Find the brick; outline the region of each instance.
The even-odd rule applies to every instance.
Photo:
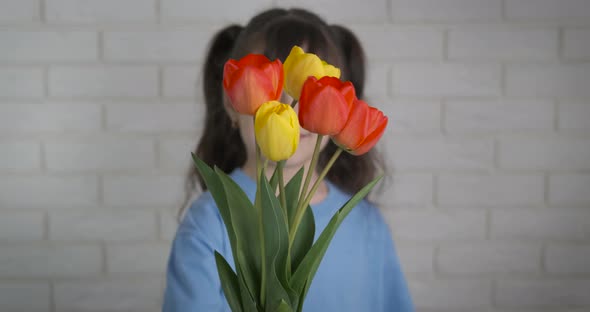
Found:
[[[114,105],[107,105],[106,116],[106,121],[107,130],[127,132],[133,131],[144,132],[159,132],[182,131],[195,133],[196,129],[202,127],[201,121],[201,117],[204,113],[204,107],[193,103],[141,104],[128,104],[123,103]]]
[[[40,7],[39,0],[22,0],[18,1],[10,0],[0,0],[0,6],[3,10],[0,10],[0,22],[6,23],[17,22],[29,22],[38,20],[39,18]]]
[[[54,96],[71,97],[89,96],[90,97],[112,97],[116,96],[129,97],[150,97],[157,96],[158,92],[158,77],[157,68],[150,66],[106,66],[104,67],[55,67],[50,69],[49,74],[49,83],[50,95]]]
[[[566,58],[577,59],[590,58],[590,28],[583,28],[581,29],[566,29],[564,33],[564,42],[563,53]]]
[[[490,141],[480,139],[476,140],[468,139],[460,139],[416,138],[411,140],[407,139],[399,139],[391,144],[388,144],[388,153],[398,169],[439,169],[443,170],[454,169],[483,169],[491,167],[493,160],[493,147]]]
[[[486,230],[486,220],[484,211],[430,211],[423,210],[417,211],[408,211],[404,210],[391,213],[388,217],[394,237],[400,240],[437,242],[442,241],[455,241],[478,240],[484,239]]]
[[[532,240],[553,239],[566,239],[577,240],[586,239],[590,233],[590,212],[584,211],[567,210],[561,211],[535,210],[530,211],[492,211],[491,226],[491,232],[492,238],[503,239],[528,239]]]
[[[499,158],[500,166],[504,168],[533,169],[586,169],[590,168],[590,140],[582,139],[531,139],[527,140],[519,139],[508,139],[500,141],[500,149]]]
[[[22,244],[17,246],[0,246],[0,262],[3,264],[0,268],[0,276],[5,278],[18,277],[33,277],[37,278],[52,277],[68,277],[91,276],[97,275],[101,272],[102,264],[102,257],[100,246],[96,245],[26,245]]]
[[[62,31],[58,32],[46,31],[0,31],[0,42],[4,43],[0,48],[0,61],[22,61],[41,62],[64,61],[92,61],[97,59],[98,55],[98,42],[96,32],[80,31]]]
[[[361,21],[368,22],[388,21],[389,17],[388,6],[388,1],[384,0],[376,0],[369,3],[364,3],[352,0],[344,0],[342,1],[336,0],[316,1],[310,0],[278,0],[276,5],[284,7],[302,7],[310,10],[323,17],[329,18],[328,22],[331,23],[335,20],[341,22],[346,21],[357,22]]]
[[[394,21],[421,21],[425,22],[434,21],[497,21],[501,19],[502,15],[502,5],[500,0],[405,0],[393,0],[391,7]]]
[[[360,40],[368,58],[372,60],[377,59],[392,60],[438,60],[442,59],[443,53],[443,32],[437,29],[425,27],[414,27],[406,26],[402,27],[362,25],[351,28]]]
[[[506,18],[511,19],[542,20],[548,21],[555,19],[562,19],[566,21],[570,21],[573,19],[579,19],[582,21],[590,16],[590,2],[583,0],[506,0],[505,6],[506,14]]]
[[[524,273],[536,273],[540,272],[541,245],[518,243],[479,243],[477,244],[463,244],[455,246],[441,246],[439,250],[437,261],[437,266],[441,272],[445,273],[460,274],[505,273],[513,274]]]
[[[434,309],[438,311],[458,311],[461,309],[473,311],[475,309],[489,307],[491,303],[492,291],[492,285],[489,281],[481,280],[434,280],[428,279],[426,280],[409,280],[408,282],[411,293],[417,309],[417,311],[426,311],[429,309]]]
[[[56,312],[74,311],[85,312],[96,311],[97,307],[100,307],[101,311],[111,311],[115,312],[128,311],[156,311],[161,308],[161,299],[162,293],[161,284],[162,282],[160,278],[147,278],[143,277],[132,280],[125,280],[115,279],[96,281],[59,281],[55,282],[54,293]]]
[[[119,244],[107,245],[107,265],[108,273],[114,274],[137,273],[164,273],[166,270],[166,264],[170,250],[169,244],[155,243],[135,243],[133,244]]]
[[[45,92],[44,89],[44,84],[43,71],[39,68],[24,67],[20,68],[16,67],[8,68],[10,67],[0,68],[0,97],[38,98],[43,96]]]
[[[490,207],[524,205],[536,205],[544,203],[544,180],[542,175],[466,175],[451,174],[440,176],[438,182],[438,200],[440,204],[454,206],[471,206],[476,205]]]
[[[401,205],[413,207],[425,207],[432,206],[433,202],[433,177],[429,174],[393,174],[391,182],[380,197],[379,201],[384,205]]]
[[[179,223],[178,214],[181,208],[176,209],[168,211],[160,211],[160,228],[161,232],[159,237],[167,241],[172,241],[176,233]]]
[[[155,0],[85,0],[81,1],[77,0],[46,0],[46,17],[48,21],[56,23],[87,23],[110,22],[126,22],[155,21],[156,15],[156,9]]]
[[[7,133],[25,133],[51,131],[59,132],[66,131],[97,131],[101,129],[101,107],[97,104],[86,103],[82,105],[74,104],[49,103],[44,105],[32,104],[9,104],[0,106],[0,131]]]
[[[43,312],[50,311],[50,286],[48,282],[20,282],[11,281],[7,282],[0,282],[0,310],[4,312],[20,312],[24,311],[31,312]],[[22,299],[26,297],[26,301]]]
[[[201,67],[189,66],[168,66],[164,68],[163,77],[163,95],[166,97],[181,97],[194,98],[196,97],[200,99],[203,95],[203,75]]]
[[[571,204],[585,205],[590,204],[590,175],[586,174],[563,174],[561,175],[551,175],[549,182],[549,202],[553,203],[566,205]]]
[[[537,131],[553,131],[554,121],[554,104],[550,101],[538,100],[534,101],[530,100],[513,100],[491,101],[464,100],[460,101],[450,101],[446,104],[445,121],[445,127],[449,132],[458,133],[490,132]]]
[[[590,97],[590,90],[588,82],[590,79],[590,64],[582,64],[544,65],[534,65],[530,64],[514,65],[506,68],[506,92],[508,96],[527,96],[550,97]]]
[[[41,160],[40,159],[40,144],[36,142],[18,141],[0,141],[0,171],[28,171],[40,169]]]
[[[581,101],[575,102],[571,101],[560,103],[558,107],[558,114],[559,118],[558,123],[560,129],[577,130],[586,130],[590,129],[590,102],[585,103]]]
[[[500,94],[500,69],[498,66],[485,64],[452,64],[434,63],[430,64],[420,63],[411,64],[396,64],[393,69],[393,76],[392,87],[395,95],[410,96],[496,96]]]
[[[413,246],[397,245],[397,252],[399,256],[403,272],[413,274],[433,274],[434,272],[433,260],[434,256],[434,246]]]
[[[385,98],[389,95],[390,77],[391,70],[389,65],[380,63],[374,64],[370,63],[367,69],[366,76],[366,81],[365,85],[364,96],[371,97]]]
[[[131,139],[127,140],[106,140],[90,142],[49,142],[45,144],[46,160],[48,169],[54,171],[88,171],[111,170],[136,170],[153,168],[155,165],[155,152],[153,141],[146,139]]]
[[[564,245],[550,244],[545,251],[545,266],[547,271],[551,273],[590,273],[590,245],[587,244],[583,245],[562,244]]]
[[[104,55],[107,60],[126,61],[177,61],[192,62],[197,61],[197,57],[205,54],[205,50],[212,35],[209,31],[196,31],[162,31],[152,32],[148,31],[134,32],[106,32],[104,35]]]
[[[69,212],[65,213],[57,212],[50,214],[50,238],[54,240],[77,240],[84,241],[93,240],[116,241],[132,241],[154,239],[156,235],[156,223],[155,216],[150,212],[144,212],[127,211],[123,212]]]
[[[179,207],[184,196],[184,187],[185,176],[108,176],[104,178],[104,193],[105,203],[117,206],[134,206]]]
[[[502,280],[498,282],[495,294],[495,301],[499,307],[561,307],[568,306],[572,307],[585,305],[590,305],[590,296],[587,295],[590,293],[590,280],[537,280],[533,281],[525,280]]]
[[[460,28],[453,29],[449,32],[448,47],[448,55],[450,59],[467,60],[535,60],[556,59],[558,50],[558,31],[554,29],[520,29],[512,27],[476,27],[470,26],[469,30]]]
[[[0,212],[0,241],[19,241],[42,240],[44,237],[45,226],[44,221],[44,214],[41,212],[15,212],[7,211],[5,212]]]
[[[159,149],[159,153],[160,167],[171,169],[175,169],[179,172],[187,172],[190,168],[194,167],[193,161],[191,156],[191,152],[194,152],[197,145],[198,139],[194,138],[189,139],[173,139],[161,140],[158,145]],[[195,137],[201,137],[199,135]]]
[[[368,104],[374,106],[380,105],[380,108],[389,119],[387,130],[391,135],[396,136],[401,133],[416,134],[440,134],[441,125],[441,105],[438,101],[426,100],[398,99],[393,101],[383,100],[376,100]]]
[[[227,0],[203,2],[199,1],[183,0],[162,0],[161,7],[161,14],[163,19],[168,20],[187,20],[210,21],[221,22],[246,23],[250,18],[264,10],[269,9],[273,3],[271,0],[255,0],[247,3],[243,2]]]
[[[35,176],[31,177],[11,176],[0,177],[0,207],[25,209],[28,208],[78,208],[81,206],[95,206],[98,201],[98,182],[96,177],[70,176],[66,177],[50,176]],[[34,194],[34,196],[22,196],[26,194]]]

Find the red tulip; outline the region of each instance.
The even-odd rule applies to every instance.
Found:
[[[238,61],[231,59],[227,61],[224,67],[223,86],[230,100],[233,107],[237,112],[249,115],[254,115],[259,107],[266,102],[279,99],[282,93],[284,77],[282,63],[278,59],[272,62],[268,58],[263,55],[253,54],[249,54]]]
[[[304,83],[299,101],[299,121],[302,127],[311,132],[326,135],[334,135],[340,132],[343,128],[348,118],[353,102],[356,97],[354,88],[351,82],[343,82],[337,78],[326,76],[319,79],[311,76]]]
[[[383,134],[389,119],[378,109],[370,106],[365,102],[357,99],[354,103],[349,119],[341,132],[332,138],[340,146],[353,155],[361,155],[366,153],[376,144]]]

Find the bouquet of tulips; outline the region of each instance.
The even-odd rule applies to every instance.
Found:
[[[265,311],[301,311],[308,290],[320,263],[338,227],[351,210],[380,181],[381,175],[364,187],[338,210],[314,243],[315,227],[313,214],[309,204],[320,183],[342,151],[360,156],[370,150],[381,137],[387,124],[387,119],[382,112],[357,98],[352,83],[340,81],[340,70],[320,59],[317,55],[306,53],[296,45],[282,65],[280,60],[271,61],[262,55],[250,54],[239,60],[230,59],[224,66],[223,87],[234,109],[241,114],[252,115],[257,145],[257,189],[253,204],[242,189],[227,175],[217,168],[212,169],[193,154],[194,161],[217,205],[227,230],[236,271],[219,253],[215,252],[215,259],[224,294],[232,311],[256,312]],[[283,168],[286,160],[294,154],[299,142],[300,126],[318,136],[313,156],[305,178],[303,167],[288,181],[283,180]],[[319,177],[310,189],[311,174],[315,169],[323,136],[328,136],[340,147],[320,173]],[[295,100],[290,104],[279,103],[283,89]],[[265,173],[269,161],[276,162],[274,173],[269,180]],[[298,115],[292,107],[300,104]]]

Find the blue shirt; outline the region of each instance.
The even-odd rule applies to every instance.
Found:
[[[393,243],[389,229],[377,208],[366,201],[362,201],[352,210],[339,227],[315,275],[304,303],[303,311],[308,312],[332,311],[345,312],[373,312],[384,311],[407,312],[414,311],[410,296]],[[163,312],[230,311],[223,294],[214,259],[214,251],[219,251],[234,269],[232,253],[224,224],[210,192],[205,192],[192,203],[177,231],[172,247],[167,270],[167,283],[164,297]],[[334,214],[350,197],[332,184],[328,182],[328,193],[325,199],[312,207],[316,224],[316,239]],[[242,188],[252,201],[255,194],[256,183],[241,170],[236,170],[230,175]]]

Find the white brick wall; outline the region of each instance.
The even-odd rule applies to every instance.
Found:
[[[76,0],[45,0],[46,20],[52,23],[86,23],[109,22],[138,22],[142,21],[149,22],[154,22],[156,19],[156,0],[84,0],[80,1]]]
[[[20,22],[24,23],[29,22],[33,22],[38,20],[40,16],[40,0],[22,0],[18,1],[10,0],[0,0],[0,6],[3,10],[0,10],[0,22],[5,23],[9,23]]]
[[[390,225],[417,309],[426,312],[578,312],[590,310],[590,39],[590,0],[375,0],[365,1],[225,0],[211,1],[165,0],[0,0],[0,311],[55,312],[78,311],[160,311],[165,265],[177,225],[176,214],[184,198],[184,175],[191,164],[190,153],[197,144],[204,114],[201,69],[209,39],[223,24],[244,23],[256,12],[273,6],[308,7],[326,18],[330,24],[345,24],[357,33],[368,54],[366,98],[390,117],[390,124],[381,146],[392,173],[392,179],[377,199]]]
[[[21,311],[34,312],[45,312],[50,310],[51,295],[50,284],[47,282],[4,282],[0,284],[0,307],[2,311],[11,312]],[[22,299],[26,297],[26,301]]]

